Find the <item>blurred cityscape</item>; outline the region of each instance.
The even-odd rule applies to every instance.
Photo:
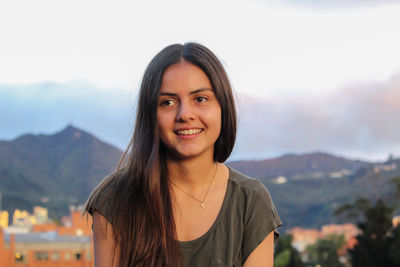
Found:
[[[300,255],[302,262],[307,264],[304,266],[311,266],[320,267],[324,266],[331,267],[335,265],[327,264],[311,264],[315,260],[312,249],[322,240],[328,240],[330,241],[341,240],[340,244],[334,244],[336,250],[334,252],[336,253],[338,262],[339,262],[348,267],[352,266],[350,259],[349,250],[354,249],[358,242],[356,237],[362,233],[360,229],[355,225],[350,223],[338,225],[334,224],[321,226],[321,229],[307,229],[299,227],[295,227],[288,230],[285,234],[290,236],[292,241],[292,245]],[[394,216],[392,219],[392,225],[394,228],[400,225],[400,216]],[[327,259],[330,256],[328,251],[322,251]]]
[[[0,266],[9,266],[49,267],[54,266],[89,267],[94,266],[91,225],[91,217],[82,216],[82,207],[70,206],[70,215],[62,217],[61,222],[55,221],[49,218],[47,209],[39,206],[34,206],[32,214],[25,210],[16,209],[13,214],[11,224],[9,224],[9,215],[8,211],[0,211]]]
[[[91,224],[91,217],[82,216],[82,207],[70,206],[70,216],[63,216],[60,223],[48,218],[48,211],[45,207],[35,206],[32,214],[25,210],[16,209],[13,214],[11,224],[9,224],[9,215],[7,211],[0,211],[0,266],[27,266],[31,267],[56,266],[87,267],[94,266]],[[362,233],[357,226],[350,223],[336,224],[324,225],[319,229],[307,229],[300,227],[295,227],[286,231],[280,238],[290,237],[291,244],[296,250],[303,263],[312,263],[312,247],[322,240],[341,240],[340,244],[335,248],[338,261],[345,266],[352,266],[348,254],[349,249],[354,249],[358,242],[356,237]],[[400,216],[393,216],[391,225],[396,228],[400,223]],[[308,264],[306,266],[330,266],[332,265]],[[274,265],[279,267],[279,262]]]

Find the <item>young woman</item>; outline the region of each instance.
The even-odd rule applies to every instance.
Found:
[[[147,67],[141,84],[135,129],[130,143],[122,158],[116,171],[100,183],[88,200],[86,209],[93,217],[95,267],[108,266],[273,266],[273,244],[278,235],[276,229],[282,224],[267,189],[257,180],[249,178],[223,164],[233,150],[236,134],[236,119],[235,106],[230,83],[222,65],[213,53],[204,46],[194,43],[169,45],[156,55]]]

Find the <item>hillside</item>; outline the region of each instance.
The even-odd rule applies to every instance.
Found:
[[[312,153],[300,155],[290,154],[271,159],[256,161],[235,161],[228,164],[232,167],[242,171],[250,176],[262,179],[267,179],[280,176],[284,176],[290,179],[297,179],[303,176],[307,177],[318,176],[341,171],[354,172],[360,168],[370,165],[370,163],[359,161],[349,160],[342,157],[338,157],[325,153]]]
[[[2,208],[12,213],[15,208],[31,210],[34,205],[40,205],[49,208],[51,216],[57,218],[67,213],[69,204],[82,204],[98,182],[114,169],[122,153],[120,150],[101,141],[92,135],[72,126],[68,126],[60,132],[50,135],[24,135],[12,141],[0,141],[0,191],[2,195]],[[350,160],[325,153],[311,153],[300,155],[285,155],[278,158],[255,161],[236,161],[227,163],[232,167],[250,176],[260,179],[269,189],[283,221],[286,229],[296,226],[311,227],[318,227],[323,224],[344,222],[349,219],[334,216],[334,210],[344,203],[352,201],[358,197],[366,197],[371,199],[384,198],[393,200],[394,189],[389,179],[400,175],[400,160],[393,160],[383,163],[374,163]]]
[[[310,227],[318,227],[323,224],[348,222],[349,218],[334,216],[334,211],[342,204],[351,202],[360,197],[364,197],[373,200],[383,198],[393,202],[394,188],[390,181],[394,177],[400,177],[400,160],[391,160],[384,163],[373,163],[349,160],[324,153],[312,153],[300,155],[287,155],[274,159],[259,161],[243,161],[231,162],[229,165],[248,175],[258,178],[268,187],[286,227],[290,228],[295,226]]]
[[[81,203],[85,201],[88,195],[100,179],[112,171],[116,165],[121,155],[121,151],[99,140],[90,134],[69,125],[62,131],[52,135],[24,135],[12,141],[0,141],[0,190],[2,194],[2,208],[11,211],[17,208],[29,209],[36,205],[48,206],[53,214],[59,215],[68,211],[68,205]]]

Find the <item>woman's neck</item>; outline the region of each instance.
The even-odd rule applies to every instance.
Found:
[[[186,188],[195,188],[199,187],[208,186],[210,182],[210,179],[212,179],[216,172],[219,164],[213,161],[211,157],[208,160],[202,159],[172,160],[167,158],[167,166],[168,170],[169,178],[172,183],[184,186]]]

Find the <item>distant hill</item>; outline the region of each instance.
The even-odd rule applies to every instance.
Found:
[[[68,205],[82,203],[87,199],[89,193],[100,180],[114,169],[122,153],[120,150],[99,140],[92,135],[72,126],[68,126],[62,131],[52,135],[24,135],[12,141],[0,141],[0,192],[2,192],[2,208],[11,211],[17,208],[31,209],[35,204],[49,207],[52,215],[59,215],[68,213]]]
[[[237,161],[229,163],[229,165],[251,176],[263,179],[266,178],[270,178],[278,176],[284,176],[290,179],[294,179],[302,175],[311,175],[321,173],[325,173],[336,172],[344,170],[351,172],[353,172],[362,167],[368,166],[370,163],[359,161],[349,160],[342,157],[338,157],[325,153],[311,153],[301,155],[289,154],[276,158],[257,161]]]
[[[394,200],[394,188],[390,181],[394,177],[400,177],[400,160],[389,160],[383,163],[374,163],[350,160],[324,153],[312,153],[300,155],[285,155],[279,158],[257,161],[236,161],[228,164],[234,168],[250,176],[260,179],[268,188],[287,228],[296,226],[309,227],[318,227],[324,224],[349,222],[349,219],[341,216],[334,216],[334,211],[342,204],[354,201],[356,198],[363,197],[373,200],[380,198],[390,201]]]
[[[68,205],[84,203],[90,193],[100,180],[113,171],[123,151],[101,141],[92,135],[72,126],[68,126],[60,132],[50,135],[24,135],[12,141],[0,141],[0,191],[2,195],[2,208],[12,212],[17,208],[31,210],[34,205],[40,205],[49,208],[50,216],[58,218],[68,212]],[[286,228],[297,226],[310,227],[318,227],[323,224],[344,222],[349,220],[332,214],[342,204],[361,196],[373,199],[381,198],[393,199],[394,189],[390,182],[391,177],[400,176],[400,159],[392,159],[383,163],[374,163],[350,160],[325,153],[312,153],[300,155],[289,154],[278,158],[255,161],[236,161],[227,163],[232,167],[252,177],[260,179],[269,189]]]

